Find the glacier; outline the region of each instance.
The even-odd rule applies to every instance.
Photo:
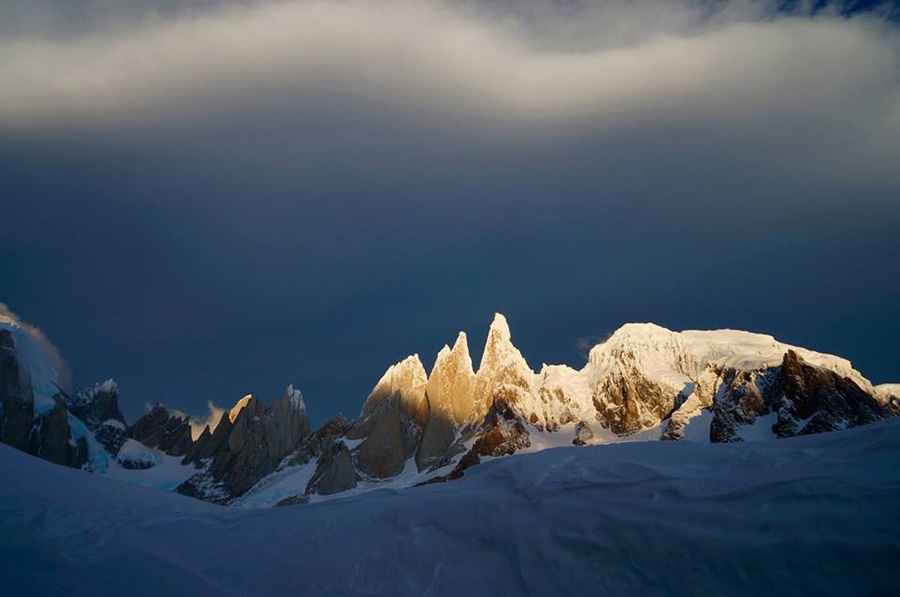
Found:
[[[0,448],[0,570],[5,594],[127,595],[386,594],[398,595],[491,594],[749,594],[893,594],[900,581],[900,418],[893,418],[858,428],[773,441],[722,444],[650,441],[578,447],[560,447],[485,461],[457,481],[404,489],[383,489],[317,503],[268,509],[227,508],[48,463],[4,445]]]

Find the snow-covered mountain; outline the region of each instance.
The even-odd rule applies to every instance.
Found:
[[[118,388],[111,380],[68,396],[59,390],[56,375],[15,322],[1,322],[3,409],[0,413],[0,440],[58,463],[105,473],[111,465],[117,475],[156,479],[158,484],[207,501],[250,506],[267,506],[320,500],[339,493],[415,485],[457,478],[482,460],[561,445],[585,445],[638,440],[682,440],[720,443],[791,437],[860,426],[900,413],[897,386],[874,386],[844,359],[780,343],[770,336],[730,330],[674,332],[653,324],[627,324],[592,349],[585,367],[578,370],[562,365],[544,365],[535,372],[515,345],[505,317],[495,315],[477,371],[474,367],[464,332],[439,352],[429,375],[417,354],[389,367],[368,396],[356,420],[337,417],[313,432],[302,396],[292,385],[270,407],[248,394],[193,440],[189,419],[158,405],[129,427],[117,407]]]

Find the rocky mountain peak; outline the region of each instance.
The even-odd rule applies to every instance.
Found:
[[[480,366],[476,374],[471,419],[476,420],[482,419],[488,411],[496,399],[501,398],[514,408],[532,401],[535,391],[534,385],[537,376],[531,369],[519,350],[513,345],[508,324],[505,317],[498,313],[491,324]]]
[[[465,333],[460,332],[451,351],[446,345],[438,355],[427,383],[427,394],[429,405],[435,416],[441,416],[458,425],[468,422],[473,413],[473,391],[475,375]]]
[[[364,403],[361,415],[361,420],[369,417],[376,412],[385,401],[397,394],[399,409],[409,418],[414,419],[423,425],[427,416],[427,403],[425,399],[425,393],[428,376],[418,354],[414,354],[388,368],[371,392]]]
[[[281,400],[287,402],[292,409],[306,413],[306,406],[301,391],[295,388],[293,384],[290,384],[285,390],[282,396]]]
[[[157,449],[171,456],[185,456],[191,449],[193,444],[189,419],[177,413],[171,413],[162,403],[158,403],[126,430],[126,436],[136,440],[148,447]]]
[[[479,374],[484,371],[486,375],[492,375],[507,366],[524,364],[525,368],[528,368],[527,364],[519,351],[512,343],[510,328],[506,319],[502,314],[496,313],[489,329],[484,351],[479,368]]]
[[[256,400],[252,394],[247,394],[238,400],[232,408],[228,411],[228,416],[230,423],[234,424],[242,410],[246,408],[251,402]]]
[[[70,398],[68,406],[73,414],[84,421],[91,428],[110,420],[119,422],[124,424],[125,419],[119,408],[118,402],[119,390],[117,383],[111,378],[78,391]]]

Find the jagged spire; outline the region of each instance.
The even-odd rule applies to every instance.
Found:
[[[254,399],[253,394],[248,394],[243,397],[237,401],[228,414],[229,420],[233,425],[241,411],[248,405],[250,401]]]
[[[508,340],[511,336],[509,326],[507,320],[503,314],[499,313],[495,313],[493,320],[490,327],[490,332],[496,332],[503,338]]]
[[[519,362],[528,368],[520,352],[512,343],[510,329],[506,319],[501,313],[495,313],[494,318],[490,327],[478,372],[482,375],[492,375],[507,365],[512,360]]]
[[[281,400],[288,400],[292,408],[298,411],[306,412],[306,406],[301,391],[295,388],[293,384],[290,384],[285,390]]]

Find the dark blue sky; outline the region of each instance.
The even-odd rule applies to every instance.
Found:
[[[761,18],[757,14],[698,21],[692,11],[658,18],[658,4],[648,0],[611,30],[578,25],[579,44],[596,63],[574,78],[559,73],[582,66],[552,46],[566,19],[555,20],[544,37],[525,27],[534,43],[512,44],[497,17],[470,11],[459,18],[501,38],[471,41],[478,52],[444,63],[440,35],[457,17],[390,14],[400,33],[435,27],[397,55],[377,44],[363,60],[352,37],[346,54],[365,63],[365,72],[345,65],[340,27],[325,41],[317,71],[291,71],[296,50],[260,40],[252,51],[268,52],[263,63],[240,64],[241,50],[224,58],[208,49],[218,33],[180,31],[186,60],[147,69],[137,83],[76,44],[91,33],[43,33],[62,63],[23,53],[30,79],[0,79],[20,83],[0,114],[0,301],[46,332],[72,366],[76,386],[115,376],[130,419],[155,400],[199,415],[209,398],[225,407],[248,391],[270,401],[290,382],[302,388],[316,424],[340,411],[353,415],[387,365],[418,351],[427,365],[460,328],[468,332],[476,363],[493,311],[506,313],[517,344],[535,369],[543,362],[583,364],[580,343],[601,338],[627,321],[652,321],[674,329],[730,327],[770,333],[784,341],[845,356],[875,383],[900,380],[900,179],[896,167],[900,123],[895,26],[874,18]],[[27,88],[31,81],[58,81],[57,64],[104,84]],[[129,20],[130,34],[152,64],[155,40]],[[253,34],[253,11],[228,20],[229,36]],[[654,55],[657,35],[687,36],[692,42]],[[653,34],[635,46],[621,44],[645,22]],[[397,67],[406,50],[418,50],[426,59]],[[571,62],[546,67],[539,60],[550,51]],[[203,68],[184,77],[193,47]],[[131,68],[129,48],[109,50]],[[671,61],[663,71],[652,67],[659,55]],[[21,39],[8,26],[3,39]]]

